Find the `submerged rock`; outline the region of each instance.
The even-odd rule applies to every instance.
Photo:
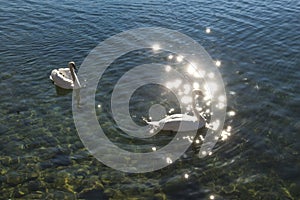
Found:
[[[11,186],[15,186],[24,182],[25,181],[25,177],[17,172],[15,171],[11,172],[10,172],[6,174],[6,183]]]
[[[104,194],[104,193],[102,189],[90,189],[82,191],[79,195],[79,198],[88,199],[102,199],[104,200],[109,198]]]
[[[40,191],[45,189],[41,182],[39,180],[36,180],[28,182],[27,186],[30,191]]]

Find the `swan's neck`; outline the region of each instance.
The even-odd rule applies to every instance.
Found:
[[[192,102],[192,108],[194,116],[197,116],[195,117],[199,120],[197,121],[201,121],[202,118],[199,113],[197,109],[196,108],[196,103],[195,98],[196,100],[196,95],[193,95]]]
[[[74,68],[70,67],[70,69],[69,67],[70,71],[73,83],[75,82],[76,78],[75,77],[75,73]]]

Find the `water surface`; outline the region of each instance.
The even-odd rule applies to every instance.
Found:
[[[300,6],[298,1],[218,1],[133,1],[58,1],[54,0],[40,1],[32,0],[20,1],[0,2],[0,66],[1,70],[0,79],[0,138],[0,189],[2,198],[43,199],[109,198],[114,199],[139,198],[143,199],[208,199],[213,196],[217,199],[300,199],[300,164],[299,160],[300,146],[299,100],[300,28],[299,14]],[[190,149],[175,163],[161,170],[144,174],[129,174],[117,171],[103,165],[90,155],[81,142],[74,125],[71,108],[72,94],[58,91],[48,78],[52,69],[66,66],[69,61],[74,60],[79,66],[91,50],[100,42],[120,32],[135,28],[152,26],[168,28],[178,31],[192,38],[204,47],[214,60],[221,60],[220,71],[224,79],[228,101],[228,111],[233,111],[235,116],[228,115],[224,127],[232,126],[231,135],[227,140],[218,142],[212,155],[201,160],[197,156],[199,146],[194,142]],[[99,84],[96,100],[102,103],[102,108],[98,110],[99,120],[105,127],[113,141],[120,144],[135,143],[118,131],[111,119],[108,102],[112,89],[112,85],[128,68],[120,63],[116,63]],[[140,124],[140,117],[145,115],[143,104],[138,104],[140,98],[143,93],[141,89],[132,100],[132,116]],[[145,56],[137,57],[133,54],[126,57],[128,66],[138,64],[149,59],[157,61],[164,60],[163,55],[149,58]],[[173,137],[167,134],[153,140],[163,146]],[[148,105],[169,96],[150,95]],[[165,106],[175,107],[177,102],[166,102]],[[205,31],[208,27],[212,30],[208,35]],[[142,143],[150,149],[151,143]],[[156,88],[156,92],[164,92]]]

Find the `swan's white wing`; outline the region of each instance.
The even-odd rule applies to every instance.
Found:
[[[197,121],[197,118],[194,116],[189,115],[185,114],[175,114],[173,115],[167,116],[167,117],[161,120],[162,121],[164,121],[164,123],[170,122],[174,122],[189,121]]]
[[[73,87],[72,85],[73,81],[67,77],[66,72],[65,70],[61,72],[60,70],[62,69],[62,68],[58,70],[53,70],[51,73],[50,77],[52,77],[49,79],[53,80],[54,84],[62,88],[68,89],[72,89]]]
[[[205,125],[205,120],[198,121],[198,119],[194,116],[183,114],[174,114],[176,115],[172,115],[165,118],[160,121],[163,125],[163,126],[162,130],[179,131],[190,131],[197,130]]]
[[[164,122],[166,122],[172,120],[178,120],[176,119],[180,120],[187,114],[172,114],[174,115],[169,115],[167,116],[163,119],[160,121],[164,120]]]
[[[59,72],[57,71],[59,70],[55,69],[53,71],[52,69],[50,76],[49,75],[50,80],[54,81],[54,78],[52,77],[57,76],[55,75]]]
[[[200,121],[198,121],[197,117],[185,114],[176,114],[165,117],[159,121],[146,122],[149,124],[155,127],[159,127],[163,130],[170,131],[192,131],[197,130],[205,126],[205,120],[203,119]]]
[[[197,121],[197,119],[195,117],[182,114],[174,114],[176,115],[172,115],[164,119],[164,123],[162,130],[179,131],[179,130],[184,131],[187,129],[189,130],[191,125],[195,126],[195,121]]]
[[[66,78],[72,80],[72,78],[71,73],[69,68],[59,68],[58,70],[60,74],[61,74]]]

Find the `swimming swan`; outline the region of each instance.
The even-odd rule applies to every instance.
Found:
[[[77,89],[81,88],[81,86],[77,76],[75,72],[76,66],[74,62],[72,61],[68,63],[68,68],[61,68],[52,70],[51,74],[49,78],[54,82],[54,84],[62,88],[67,89]]]
[[[192,107],[194,116],[189,115],[185,114],[175,114],[168,116],[167,116],[159,121],[146,121],[146,123],[152,126],[156,129],[158,129],[166,131],[192,131],[197,130],[201,128],[206,125],[206,120],[201,116],[196,108],[196,104],[195,99],[198,96],[204,97],[203,93],[198,89],[194,89],[192,93],[193,97],[192,100]]]

